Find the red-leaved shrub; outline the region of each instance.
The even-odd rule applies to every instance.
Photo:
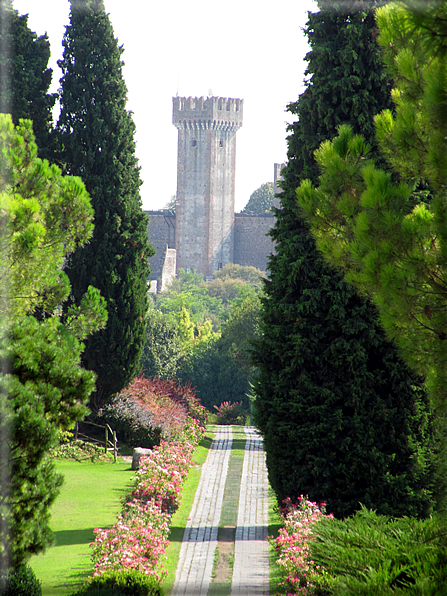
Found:
[[[175,380],[162,380],[157,377],[151,380],[138,376],[129,386],[116,395],[112,402],[102,409],[100,416],[115,429],[120,440],[130,445],[151,448],[164,440],[172,441],[178,438],[188,418],[197,419],[203,426],[207,418],[206,410],[201,406],[199,401],[190,385],[183,386]]]

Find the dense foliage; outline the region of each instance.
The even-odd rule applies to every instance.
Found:
[[[224,401],[237,402],[242,401],[247,411],[249,405],[247,396],[255,369],[249,361],[248,351],[251,340],[259,333],[259,298],[263,275],[258,269],[230,264],[215,273],[215,280],[205,283],[202,276],[194,271],[188,272],[181,270],[171,286],[171,292],[154,297],[153,307],[148,310],[147,319],[146,342],[141,360],[142,373],[149,378],[156,376],[164,378],[178,377],[183,382],[188,382],[194,387],[204,406],[211,410]]]
[[[2,577],[0,581],[2,588],[1,592],[2,596],[42,596],[42,589],[40,581],[36,577],[31,567],[27,566],[23,566],[15,570],[9,571],[4,578]]]
[[[383,326],[400,348],[406,360],[426,377],[437,407],[446,406],[447,321],[445,311],[447,289],[445,281],[446,255],[445,180],[447,171],[446,154],[447,120],[443,108],[447,86],[444,75],[446,68],[445,38],[434,27],[445,27],[446,6],[435,4],[421,15],[396,5],[383,8],[378,12],[379,40],[384,49],[387,64],[395,81],[392,97],[395,103],[395,114],[386,110],[375,118],[378,144],[389,164],[388,173],[378,168],[364,139],[356,134],[346,125],[339,128],[339,135],[331,142],[327,141],[315,152],[321,171],[317,189],[308,181],[303,181],[298,192],[299,202],[311,224],[319,248],[331,262],[345,273],[346,278],[371,297],[378,306]],[[431,192],[421,192],[428,184]]]
[[[446,535],[438,519],[417,520],[408,518],[394,519],[379,515],[363,507],[354,516],[345,520],[323,519],[314,526],[315,539],[310,544],[310,557],[317,565],[321,565],[332,578],[330,594],[336,596],[357,596],[377,594],[388,596],[414,596],[424,594],[433,596],[445,594],[447,583],[447,542]]]
[[[46,35],[38,36],[28,28],[28,15],[19,15],[18,11],[13,10],[12,0],[0,0],[0,73],[0,112],[11,114],[15,125],[19,124],[19,118],[33,120],[33,128],[39,152],[39,157],[51,159],[54,146],[54,137],[52,127],[52,109],[56,100],[56,94],[48,93],[52,78],[52,70],[48,68],[48,62],[50,55],[50,45]]]
[[[203,405],[210,410],[225,401],[232,402],[241,402],[244,410],[249,411],[249,400],[248,396],[255,369],[249,360],[248,350],[250,349],[252,340],[259,336],[259,311],[260,305],[258,297],[254,295],[246,298],[240,305],[230,310],[229,318],[222,328],[221,337],[202,344],[197,349],[186,354],[183,363],[177,374],[184,382],[188,381],[195,387]]]
[[[241,213],[257,214],[261,214],[270,212],[275,197],[274,192],[274,186],[273,182],[268,182],[263,184],[251,194],[249,200]]]
[[[0,203],[1,222],[0,277],[3,293],[0,305],[0,355],[2,366],[0,377],[0,427],[2,442],[0,473],[2,479],[0,500],[1,520],[0,565],[2,569],[21,567],[31,555],[44,549],[53,540],[49,526],[50,506],[58,493],[61,480],[48,456],[49,449],[58,443],[59,430],[69,428],[87,412],[86,403],[94,386],[94,374],[81,368],[82,340],[90,333],[104,326],[107,317],[101,297],[95,288],[88,288],[79,308],[69,310],[64,321],[61,317],[60,306],[70,293],[70,286],[62,269],[65,258],[80,243],[86,242],[92,234],[92,213],[88,195],[80,179],[62,176],[59,169],[38,158],[30,121],[23,121],[15,128],[9,115],[0,115],[1,156]]]
[[[318,173],[312,152],[323,139],[333,136],[339,123],[346,120],[370,138],[373,132],[372,115],[390,104],[389,88],[374,38],[374,14],[370,11],[356,10],[348,11],[344,2],[343,9],[333,8],[310,15],[306,31],[312,50],[307,56],[309,78],[305,93],[288,109],[300,119],[289,127],[288,150],[289,161],[283,172],[281,203],[272,235],[276,243],[276,252],[269,260],[270,279],[266,282],[261,314],[261,339],[256,342],[253,362],[260,368],[256,384],[256,421],[264,437],[270,481],[279,500],[307,493],[312,501],[327,501],[328,510],[340,518],[350,514],[363,504],[385,514],[425,516],[434,506],[435,475],[433,453],[436,448],[429,404],[420,379],[409,371],[383,333],[375,309],[361,298],[323,261],[297,208],[295,190],[303,176],[315,179]]]
[[[146,575],[131,569],[129,570],[109,572],[107,575],[101,575],[92,579],[89,583],[73,596],[163,596],[163,590],[155,577]]]
[[[96,391],[90,404],[96,409],[107,402],[113,394],[121,390],[139,371],[139,360],[144,341],[147,298],[148,257],[153,256],[153,248],[148,244],[147,219],[141,207],[139,169],[135,155],[134,126],[130,112],[126,110],[127,90],[122,75],[121,48],[115,38],[109,18],[105,11],[103,0],[71,0],[70,20],[63,40],[64,54],[59,62],[63,75],[61,81],[61,110],[58,126],[59,137],[64,148],[62,157],[69,173],[81,176],[91,197],[95,215],[95,231],[90,244],[76,251],[68,260],[66,270],[72,286],[70,304],[78,305],[89,284],[100,289],[107,302],[109,318],[105,329],[87,340],[83,360],[84,365],[97,373]]]
[[[130,385],[114,397],[111,403],[106,405],[100,412],[101,419],[110,424],[117,433],[118,439],[129,445],[150,448],[164,440],[173,440],[181,431],[188,416],[203,423],[206,421],[206,414],[190,385],[182,385],[174,380],[163,380],[156,378],[149,380],[143,377],[138,377]]]
[[[140,361],[142,372],[146,378],[152,378],[156,376],[163,378],[171,378],[175,377],[184,353],[181,336],[179,328],[179,323],[176,317],[171,314],[166,314],[155,308],[149,307],[146,316],[146,337],[144,346]]]

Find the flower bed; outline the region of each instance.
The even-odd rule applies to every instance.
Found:
[[[181,494],[181,487],[192,464],[191,458],[205,431],[199,421],[188,418],[176,440],[170,443],[163,441],[152,449],[149,455],[141,458],[139,470],[136,474],[134,488],[125,500],[122,513],[115,524],[109,530],[95,529],[95,541],[91,545],[93,549],[92,558],[95,566],[93,577],[97,577],[111,572],[134,569],[146,575],[154,575],[159,581],[165,572],[161,561],[169,543],[168,538],[171,516],[180,504]]]
[[[312,526],[324,517],[333,518],[332,514],[326,516],[325,509],[325,503],[318,504],[310,501],[301,495],[295,505],[289,498],[284,501],[285,507],[281,509],[280,518],[284,526],[280,530],[277,538],[269,537],[269,542],[273,544],[278,555],[277,563],[282,571],[284,576],[283,585],[288,596],[296,594],[307,596],[314,594],[318,585],[324,584],[324,571],[318,567],[310,557],[310,542],[313,538]]]

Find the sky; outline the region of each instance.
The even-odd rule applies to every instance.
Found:
[[[128,90],[128,109],[132,111],[136,129],[136,152],[141,168],[141,197],[144,210],[162,209],[176,192],[177,176],[177,131],[172,124],[172,96],[217,96],[244,99],[244,124],[237,134],[236,175],[236,212],[242,210],[253,191],[266,182],[273,181],[274,164],[286,161],[286,125],[295,118],[286,112],[287,104],[296,100],[304,89],[305,55],[309,50],[303,30],[307,20],[307,11],[317,12],[315,0],[278,0],[271,2],[248,0],[129,0],[103,0],[119,45],[123,45],[123,74]],[[58,91],[61,72],[56,63],[62,56],[62,39],[69,20],[69,0],[13,0],[13,6],[21,14],[29,14],[28,26],[39,35],[47,33],[51,46],[50,66],[53,70],[52,92]]]

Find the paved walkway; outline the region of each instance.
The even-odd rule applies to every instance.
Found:
[[[269,564],[267,535],[268,531],[268,483],[262,439],[256,432],[254,427],[244,427],[247,438],[242,474],[237,522],[233,572],[231,596],[240,596],[244,595],[253,596],[269,595]]]
[[[192,595],[206,596],[210,586],[225,484],[232,442],[231,426],[217,426],[215,438],[212,443],[206,461],[203,465],[201,477],[185,532],[181,548],[175,583],[171,595],[176,596]],[[266,540],[268,521],[268,484],[262,440],[253,427],[244,427],[247,437],[240,490],[235,546],[233,574],[231,596],[249,595],[254,596],[268,595],[268,544]]]

